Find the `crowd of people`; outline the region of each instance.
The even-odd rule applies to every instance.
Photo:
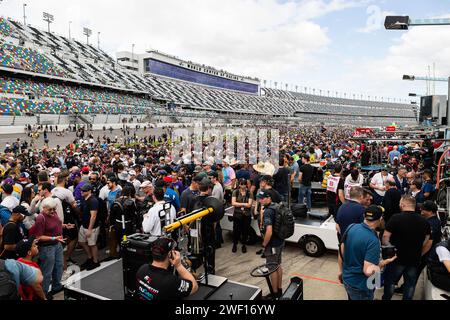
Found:
[[[136,233],[145,233],[159,237],[163,235],[163,227],[182,215],[203,207],[203,201],[210,196],[234,208],[232,254],[236,253],[240,243],[242,253],[247,254],[252,219],[258,220],[263,238],[258,253],[270,263],[278,264],[279,268],[271,277],[273,293],[266,298],[276,299],[282,296],[283,270],[281,266],[284,241],[275,230],[278,202],[304,203],[308,211],[312,210],[315,201],[311,196],[312,182],[320,182],[327,177],[327,203],[329,214],[335,217],[340,245],[340,276],[350,299],[373,299],[373,290],[366,286],[366,280],[384,267],[384,299],[391,299],[401,276],[405,279],[403,287],[398,287],[407,299],[412,299],[418,277],[431,258],[437,266],[442,262],[448,270],[448,245],[441,242],[441,226],[434,201],[433,164],[429,159],[432,148],[427,141],[417,151],[404,144],[388,144],[377,146],[388,165],[372,175],[363,174],[362,168],[367,160],[368,146],[359,141],[352,141],[349,128],[320,128],[286,129],[281,132],[280,161],[277,165],[238,163],[233,159],[208,159],[197,164],[186,158],[175,162],[170,153],[174,143],[167,132],[159,137],[151,136],[135,137],[119,146],[109,139],[76,140],[65,148],[49,149],[6,148],[0,163],[2,200],[0,205],[1,229],[1,259],[6,260],[6,268],[18,279],[18,274],[26,273],[19,291],[22,299],[49,299],[62,290],[64,281],[72,275],[73,253],[78,246],[85,251],[86,260],[80,264],[81,269],[94,270],[100,266],[99,249],[106,249],[108,259],[120,258],[120,243],[126,236]],[[198,289],[180,262],[180,258],[170,241],[164,241],[155,248],[156,262],[138,272],[138,285],[144,285],[149,276],[166,277],[168,282],[161,281],[160,298],[188,296]],[[208,252],[208,272],[215,273],[215,250],[220,249],[223,241],[220,223],[203,219],[201,226],[202,241]],[[396,255],[380,260],[382,247],[396,247]],[[179,272],[180,279],[162,271],[172,264]],[[140,295],[140,299],[158,299],[154,296]]]

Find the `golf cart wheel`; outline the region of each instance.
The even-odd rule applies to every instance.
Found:
[[[303,249],[305,254],[310,257],[318,257],[322,256],[325,252],[325,246],[323,242],[319,238],[311,236],[306,239],[303,244]]]

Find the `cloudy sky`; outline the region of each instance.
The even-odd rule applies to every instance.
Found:
[[[384,16],[388,14],[409,15],[414,18],[450,17],[450,1],[444,0],[229,0],[82,0],[74,1],[52,0],[24,0],[27,5],[27,22],[41,28],[46,28],[46,23],[41,19],[43,10],[55,15],[52,31],[68,36],[69,21],[73,21],[71,36],[83,40],[82,29],[85,25],[93,30],[92,42],[97,42],[97,32],[101,32],[100,37],[101,47],[115,57],[116,51],[131,50],[132,43],[136,44],[135,52],[141,52],[151,48],[238,74],[254,76],[267,81],[268,86],[277,82],[279,87],[286,84],[291,88],[304,91],[306,86],[310,90],[343,94],[350,98],[354,94],[375,97],[393,97],[406,100],[409,92],[425,94],[427,90],[426,82],[409,82],[401,80],[403,73],[424,76],[428,74],[428,66],[436,65],[436,76],[447,77],[450,73],[450,26],[412,28],[408,31],[388,31],[384,29]],[[0,14],[23,22],[22,1],[4,0],[0,4]],[[436,83],[436,94],[447,94],[447,83]]]

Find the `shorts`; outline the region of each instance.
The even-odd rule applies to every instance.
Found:
[[[92,230],[92,234],[90,238],[87,238],[86,234],[88,230],[83,227],[80,227],[79,233],[78,236],[78,241],[81,243],[87,243],[89,247],[90,246],[96,246],[98,237],[100,232],[100,228],[98,227]]]
[[[266,258],[266,263],[269,264],[276,264],[281,265],[282,261],[282,251],[284,246],[282,245],[278,247],[266,247],[266,249],[264,253]]]

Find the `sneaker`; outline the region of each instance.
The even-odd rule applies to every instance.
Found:
[[[404,289],[403,284],[402,286],[395,288],[394,293],[396,294],[400,294],[400,295],[404,293]]]
[[[62,282],[66,282],[75,272],[75,270],[70,270],[72,271],[67,270],[65,271],[64,271],[61,281]]]
[[[245,245],[243,246],[242,247],[242,253],[245,253],[243,254],[247,253],[247,249]]]
[[[83,269],[87,269],[93,262],[93,260],[91,259],[87,259],[85,263],[84,263],[80,266],[82,270]]]
[[[257,251],[256,254],[258,255],[262,255],[264,253],[264,249],[261,249]]]
[[[56,295],[61,292],[64,291],[64,287],[61,286],[60,288],[56,290],[53,290],[49,293],[53,296]]]
[[[92,262],[93,263],[89,266],[88,266],[86,270],[89,271],[91,271],[101,266],[101,264],[97,262],[98,263]]]
[[[237,251],[237,245],[233,245],[232,252],[232,253],[236,253]]]

